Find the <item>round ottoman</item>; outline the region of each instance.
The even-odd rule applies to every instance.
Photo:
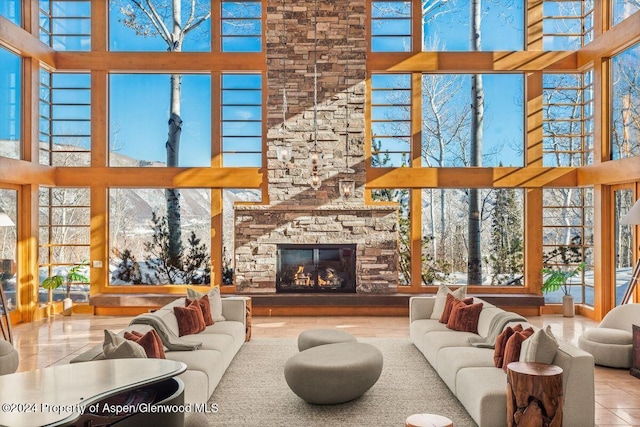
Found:
[[[300,352],[316,346],[330,344],[346,342],[355,342],[357,341],[355,337],[347,332],[336,329],[312,329],[301,332],[298,338],[298,348]]]
[[[7,341],[0,339],[0,375],[10,374],[15,373],[18,367],[19,363],[19,356],[17,351],[12,344]]]
[[[373,345],[355,342],[322,345],[308,349],[297,354],[287,361],[284,368],[284,374],[287,383],[293,392],[308,403],[319,404],[334,404],[343,403],[358,398],[373,386],[380,376],[383,364],[382,353]]]

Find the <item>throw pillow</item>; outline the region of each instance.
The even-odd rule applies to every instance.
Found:
[[[551,330],[551,326],[549,325],[544,329],[540,329],[534,332],[531,337],[522,343],[519,361],[528,362],[536,362],[548,364],[552,363],[555,357],[559,345],[557,340]]]
[[[104,330],[105,336],[103,344],[103,352],[106,359],[133,358],[147,358],[146,353],[143,347],[137,343],[119,336],[108,330]]]
[[[504,359],[504,355],[505,347],[509,338],[513,335],[514,329],[508,326],[497,336],[494,352],[494,365],[498,368],[502,368],[503,363]]]
[[[208,295],[210,303],[212,318],[214,322],[222,321],[226,320],[222,313],[222,304],[220,290],[219,286],[214,286],[208,293],[204,294],[190,288],[187,289],[187,298],[192,299],[198,299],[204,296],[204,295]]]
[[[165,359],[164,348],[160,337],[154,329],[150,329],[147,333],[143,334],[137,331],[124,332],[124,338],[136,342],[143,347],[148,358],[154,358]]]
[[[455,290],[456,291],[451,291],[450,288],[445,285],[440,285],[437,292],[433,309],[430,318],[436,320],[440,320],[444,311],[446,303],[446,298],[448,294],[453,294],[453,296],[460,300],[466,298],[466,286],[462,286]]]
[[[442,315],[439,320],[441,324],[442,323],[447,324],[453,307],[457,302],[462,302],[466,305],[472,304],[474,298],[467,298],[463,300],[457,298],[451,293],[446,295],[446,303]]]
[[[478,320],[483,307],[483,303],[471,304],[465,304],[463,300],[461,303],[456,303],[451,310],[451,314],[447,323],[447,328],[459,331],[474,333],[478,333]]]
[[[195,334],[203,331],[206,327],[202,311],[199,304],[195,302],[186,307],[174,306],[174,313],[178,322],[179,336]]]
[[[520,355],[522,343],[533,334],[533,328],[529,328],[522,331],[515,331],[511,337],[507,341],[504,352],[504,358],[502,368],[506,374],[508,364],[512,362],[516,362],[520,360]]]
[[[193,299],[185,298],[185,306],[187,306],[191,303],[195,301],[199,304],[203,314],[204,319],[206,326],[210,326],[214,324],[214,321],[212,317],[211,307],[208,295],[205,295],[200,298],[191,300]]]

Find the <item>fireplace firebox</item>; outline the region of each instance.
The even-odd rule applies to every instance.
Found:
[[[356,292],[355,263],[356,244],[283,244],[277,246],[277,259],[276,292]]]

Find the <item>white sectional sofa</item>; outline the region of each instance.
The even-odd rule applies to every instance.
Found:
[[[437,320],[430,319],[435,303],[435,297],[411,297],[410,302],[410,338],[413,343],[424,355],[426,359],[480,427],[499,427],[507,425],[506,414],[506,397],[507,377],[502,368],[496,368],[493,361],[494,349],[471,346],[469,340],[470,336],[476,339],[487,337],[492,319],[505,311],[476,297],[473,303],[482,302],[483,306],[478,322],[478,334],[451,330]],[[564,400],[563,407],[563,426],[568,427],[582,427],[595,426],[594,360],[590,354],[565,342],[559,341],[559,347],[552,363],[563,369]],[[522,323],[525,328],[532,325],[525,322],[513,322],[508,325]]]
[[[216,322],[198,334],[188,335],[180,337],[181,342],[190,343],[202,343],[198,350],[166,350],[165,355],[167,359],[183,362],[187,365],[187,370],[177,377],[184,381],[185,388],[184,399],[185,403],[206,403],[214,391],[229,365],[245,341],[246,327],[246,298],[240,297],[227,297],[222,299],[222,314],[226,320]],[[184,306],[186,298],[180,298],[153,312],[152,316],[157,317],[178,336],[178,323],[173,310],[174,305]],[[104,359],[101,343],[90,350],[73,359],[72,363]],[[145,334],[152,327],[144,324],[135,324],[130,325],[118,335],[123,335],[125,331],[134,330]]]

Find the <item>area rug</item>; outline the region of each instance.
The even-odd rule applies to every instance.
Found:
[[[301,400],[287,386],[283,372],[285,361],[298,352],[296,339],[264,339],[253,339],[244,345],[232,362],[209,402],[217,404],[218,412],[198,419],[198,425],[223,426],[277,426],[344,427],[378,426],[401,427],[409,415],[416,413],[436,413],[450,418],[456,427],[477,426],[418,350],[406,339],[363,338],[358,340],[372,344],[381,350],[384,360],[383,370],[380,379],[367,393],[353,401],[337,405],[312,405]]]

